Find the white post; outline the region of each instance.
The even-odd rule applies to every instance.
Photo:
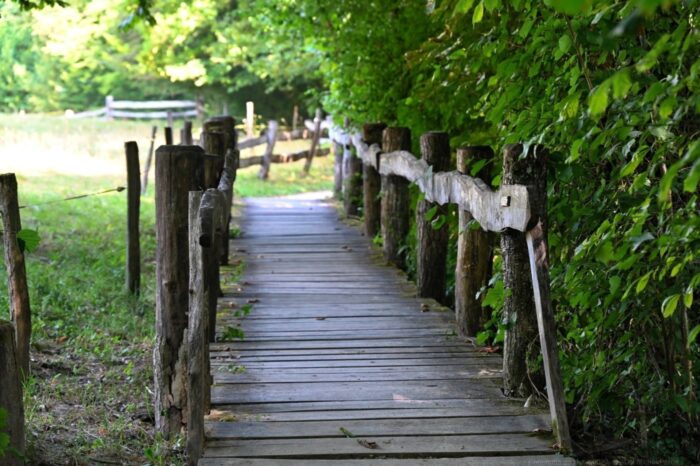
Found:
[[[254,102],[248,101],[246,104],[246,134],[249,138],[254,136],[254,129],[255,125],[254,118],[255,117],[254,112]]]

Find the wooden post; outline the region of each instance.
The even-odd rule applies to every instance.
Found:
[[[368,237],[372,238],[380,232],[380,218],[381,204],[379,196],[381,188],[381,178],[378,171],[379,163],[379,155],[377,158],[377,168],[363,163],[363,182],[364,220],[365,232]],[[371,123],[363,125],[363,138],[365,143],[369,145],[376,144],[382,144],[382,134],[387,125],[383,123]]]
[[[140,290],[140,244],[139,232],[140,186],[139,159],[138,147],[136,142],[131,141],[125,143],[126,164],[127,174],[127,248],[126,271],[126,284],[129,291],[133,294],[138,294]]]
[[[309,152],[309,154],[304,166],[304,174],[307,175],[310,171],[311,165],[319,144],[321,133],[322,112],[320,108],[318,108],[315,115],[314,122],[314,133],[312,137],[311,146]]]
[[[149,149],[144,169],[143,179],[142,186],[142,190],[141,194],[145,195],[147,191],[148,178],[151,165],[156,135],[158,126],[153,126],[152,129],[150,142]]]
[[[23,403],[23,393],[20,372],[14,339],[14,329],[12,323],[5,321],[0,321],[0,378],[0,408],[7,412],[6,426],[2,433],[9,434],[9,449],[6,449],[4,456],[0,456],[0,464],[7,466],[21,466],[25,464],[22,458],[25,452],[24,412]]]
[[[297,125],[299,117],[299,109],[298,105],[294,105],[293,109],[292,122],[292,135],[295,135],[297,130]]]
[[[440,216],[448,216],[448,207],[439,205],[425,200],[420,200],[417,205],[416,213],[417,246],[416,279],[419,297],[427,297],[432,298],[441,303],[445,303],[448,228],[444,225],[437,229],[433,227],[433,221],[437,221]],[[444,132],[430,132],[422,135],[420,141],[422,158],[432,169],[434,173],[447,171],[450,167],[450,152],[449,135]],[[427,214],[433,208],[437,209],[434,215],[429,218]]]
[[[402,249],[409,231],[409,200],[408,182],[405,178],[393,175],[381,176],[381,228],[383,239],[383,250],[385,259],[401,268],[405,268],[405,254]],[[411,136],[409,128],[397,127],[389,127],[384,130],[382,147],[384,153],[411,149]]]
[[[277,121],[273,120],[268,121],[267,140],[267,146],[263,158],[263,162],[259,171],[258,178],[264,180],[268,179],[271,161],[277,137],[278,125]]]
[[[188,402],[187,445],[189,464],[195,466],[203,451],[204,435],[204,416],[208,408],[210,378],[209,373],[209,308],[211,289],[208,285],[209,264],[212,260],[210,249],[214,232],[214,213],[211,205],[203,203],[201,191],[190,191],[189,196],[189,259],[190,263],[189,286],[190,291],[189,306],[189,319],[187,335],[188,370]]]
[[[202,156],[204,152],[199,146],[171,146],[160,146],[156,152],[156,345],[154,357],[155,387],[155,407],[156,429],[166,438],[179,433],[182,426],[186,407],[186,357],[183,339],[187,323],[189,296],[188,211],[188,192],[199,188],[202,184],[197,174],[202,172]]]
[[[182,142],[183,145],[192,145],[193,143],[192,130],[192,122],[188,120],[186,121],[185,121],[183,125]]]
[[[2,217],[3,225],[4,256],[7,275],[11,317],[15,330],[15,339],[17,351],[17,362],[22,380],[26,379],[29,375],[29,371],[31,331],[31,313],[24,255],[16,234],[22,229],[18,201],[16,176],[12,173],[0,175],[0,213]]]
[[[109,95],[105,97],[105,117],[110,120],[113,119],[113,110],[112,106],[113,100],[114,102],[113,96]]]
[[[205,115],[204,100],[203,96],[200,94],[196,96],[195,103],[195,108],[197,115],[197,119],[201,120],[204,119]]]
[[[336,199],[341,199],[343,190],[343,145],[333,140],[334,158],[335,156],[334,165],[334,195]]]
[[[546,219],[540,218],[536,225],[526,233],[532,281],[542,355],[546,381],[548,400],[552,422],[552,428],[562,452],[567,453],[572,451],[572,446],[566,409],[565,399],[556,340],[556,326],[553,307],[550,294],[548,264],[548,255],[546,237]],[[546,200],[546,190],[534,201]],[[531,208],[536,206],[531,196]]]
[[[255,123],[254,102],[248,101],[246,104],[246,136],[250,138],[254,136],[255,130]]]
[[[164,127],[164,131],[165,145],[173,145],[173,141],[172,128],[171,126]]]
[[[363,203],[362,161],[354,152],[350,144],[344,145],[344,158],[347,162],[346,166],[348,171],[345,177],[344,202],[344,208],[347,216],[356,216],[360,214],[359,210]]]
[[[526,397],[531,393],[526,364],[528,348],[537,335],[537,322],[530,276],[529,257],[524,233],[513,230],[507,230],[501,234],[501,246],[503,261],[503,271],[505,288],[511,291],[506,296],[503,309],[503,322],[512,322],[510,329],[506,331],[504,344],[503,373],[504,388],[507,396]],[[504,151],[502,185],[517,184],[531,186],[546,185],[546,174],[545,159],[542,151],[535,151],[534,147],[522,158],[523,147],[519,144],[507,145]],[[531,198],[531,213],[534,218],[542,217],[543,212],[536,212],[532,208],[538,204]],[[538,192],[540,190],[536,188],[528,191]]]
[[[220,265],[228,265],[229,245],[228,241],[230,230],[230,212],[233,201],[233,182],[235,181],[236,173],[239,157],[239,152],[236,148],[237,141],[234,118],[229,116],[221,116],[208,119],[204,124],[204,132],[217,132],[224,135],[224,142],[225,152],[220,155],[225,155],[224,166],[224,172],[218,188],[222,189],[226,197],[225,213],[226,217],[222,235],[223,239],[220,254]],[[220,183],[224,181],[224,176],[228,177],[224,186]]]
[[[204,189],[213,188],[217,188],[224,165],[224,155],[226,152],[226,142],[224,133],[206,131],[202,133],[202,143],[206,154],[204,157]]]
[[[455,309],[456,319],[460,334],[464,336],[474,336],[483,329],[483,325],[488,319],[488,315],[481,306],[481,299],[477,299],[476,295],[482,287],[487,285],[491,275],[493,255],[493,235],[487,231],[471,229],[467,226],[473,217],[469,212],[459,209],[459,233],[457,243],[457,261],[455,275]],[[494,154],[493,150],[487,146],[463,147],[457,150],[457,169],[460,173],[469,175],[469,165],[483,160],[490,161]],[[491,177],[488,163],[478,172],[478,177],[487,182]]]
[[[169,109],[166,113],[167,121],[167,126],[171,128],[173,128],[174,127],[174,123],[173,112],[170,110]]]

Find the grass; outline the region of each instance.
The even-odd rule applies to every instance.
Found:
[[[0,166],[18,175],[20,204],[29,206],[21,211],[23,227],[38,230],[42,241],[39,249],[27,255],[27,266],[33,315],[32,376],[24,388],[29,464],[51,465],[112,463],[123,464],[183,464],[182,439],[166,442],[153,435],[152,352],[154,337],[155,249],[153,184],[142,201],[141,222],[142,241],[142,294],[136,298],[125,292],[125,193],[112,193],[64,202],[54,202],[70,195],[94,192],[124,185],[123,141],[137,139],[144,155],[152,123],[110,122],[95,120],[66,120],[61,117],[0,115]],[[330,157],[316,158],[309,177],[301,177],[303,162],[273,165],[268,182],[257,180],[257,166],[239,172],[235,187],[238,197],[280,195],[332,188],[332,162]],[[291,151],[308,145],[308,141],[281,142],[280,151]],[[9,309],[7,289],[0,289],[0,309]],[[0,267],[0,283],[6,283],[5,269]]]

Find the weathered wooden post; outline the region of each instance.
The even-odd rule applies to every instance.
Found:
[[[223,133],[205,131],[202,134],[202,143],[206,154],[204,157],[204,189],[217,188],[224,165],[224,155],[226,152],[225,142],[225,137]]]
[[[114,99],[112,95],[109,95],[105,97],[105,117],[110,120],[113,119],[113,108],[112,106]]]
[[[333,145],[334,157],[334,197],[337,199],[341,199],[343,190],[343,145],[336,141],[332,141]]]
[[[308,156],[303,169],[303,173],[307,176],[310,171],[311,165],[319,144],[321,133],[322,112],[320,108],[318,108],[315,115],[314,122],[314,133],[312,137],[311,145]]]
[[[442,206],[436,203],[420,200],[417,205],[416,212],[417,248],[416,279],[419,297],[430,297],[441,303],[445,302],[448,231],[447,227],[433,228],[433,221],[437,220],[439,216],[448,216],[448,209],[446,205]],[[434,174],[450,170],[450,150],[449,135],[444,132],[430,132],[422,135],[420,141],[422,159],[432,168]],[[433,216],[429,217],[428,212],[436,208]]]
[[[292,122],[292,137],[295,137],[297,130],[297,125],[299,117],[299,109],[298,105],[294,105],[293,109]]]
[[[31,312],[28,289],[24,254],[21,248],[17,235],[22,228],[19,210],[16,178],[13,173],[0,175],[0,212],[3,224],[4,256],[7,274],[10,303],[10,312],[15,331],[15,339],[17,351],[17,363],[22,381],[29,376],[29,372],[31,329]]]
[[[212,237],[214,233],[214,213],[211,205],[202,203],[202,192],[192,190],[189,194],[189,259],[190,263],[189,286],[190,291],[189,304],[189,319],[187,335],[188,369],[188,400],[187,445],[189,464],[195,466],[202,453],[204,440],[204,416],[208,408],[209,378],[208,334],[209,322],[209,295],[212,290],[208,285],[208,262],[211,262],[209,249],[212,245]]]
[[[219,188],[226,195],[226,204],[224,208],[226,218],[224,222],[222,235],[223,239],[220,251],[220,264],[224,265],[228,264],[229,249],[230,219],[230,213],[233,200],[233,183],[235,179],[239,156],[239,152],[236,147],[237,141],[236,142],[235,122],[234,118],[229,116],[219,116],[208,119],[204,124],[204,132],[214,132],[223,134],[225,151],[221,155],[225,156],[224,165],[224,170],[220,181]],[[226,176],[227,181],[224,185],[220,185]]]
[[[187,319],[189,300],[188,209],[188,191],[199,189],[202,184],[198,174],[202,173],[202,161],[203,149],[197,146],[170,146],[160,146],[156,152],[156,343],[154,358],[156,429],[166,438],[179,433],[182,428],[186,405],[186,370],[187,366],[184,341],[184,333],[188,323]]]
[[[157,132],[158,127],[154,125],[152,128],[149,149],[147,157],[145,164],[142,185],[142,190],[141,194],[145,195],[147,191],[148,178],[154,149],[155,140]]]
[[[246,122],[245,126],[246,130],[246,135],[249,139],[254,136],[255,123],[254,102],[248,101],[246,104]]]
[[[133,294],[138,294],[140,290],[140,248],[139,225],[140,195],[141,189],[140,184],[139,161],[139,155],[137,143],[133,141],[125,143],[126,164],[127,172],[127,235],[126,284],[129,291]]]
[[[476,295],[482,287],[486,286],[490,277],[493,257],[492,233],[478,229],[471,229],[467,226],[473,218],[470,212],[459,209],[459,232],[457,244],[457,261],[455,275],[455,310],[457,324],[461,335],[475,336],[477,332],[483,329],[483,324],[488,320],[488,316],[481,307],[481,299],[477,299]],[[457,149],[457,171],[468,176],[469,166],[481,161],[490,161],[494,156],[493,150],[487,146],[474,146]],[[479,172],[479,177],[487,182],[490,178],[490,171],[487,163]]]
[[[510,291],[506,296],[503,309],[503,321],[514,323],[505,335],[503,363],[504,365],[503,378],[506,395],[526,398],[531,392],[528,378],[526,361],[529,344],[537,337],[537,322],[531,282],[528,252],[524,233],[513,230],[507,230],[501,234],[501,246],[503,261],[503,271],[505,288]],[[507,146],[504,150],[502,184],[507,185],[518,184],[535,187],[546,182],[545,159],[543,153],[531,147],[528,153],[522,158],[523,145],[516,144]],[[539,217],[541,212],[533,212],[533,199],[530,199],[532,216]],[[528,190],[531,196],[536,189]]]
[[[344,208],[347,216],[355,216],[359,215],[359,210],[363,203],[363,192],[362,169],[363,163],[359,156],[354,151],[350,143],[344,145],[343,149],[344,153],[343,158],[346,162],[344,165],[348,172],[344,174]]]
[[[380,231],[380,219],[381,203],[379,195],[381,188],[381,178],[378,171],[380,157],[378,154],[376,162],[376,168],[368,164],[363,164],[363,179],[364,223],[366,235],[371,238],[377,235]],[[376,144],[382,145],[382,134],[387,125],[383,123],[370,123],[363,126],[363,139],[365,143],[369,145]]]
[[[172,128],[171,126],[168,126],[164,128],[164,133],[165,145],[173,145],[173,141]]]
[[[409,200],[408,182],[405,178],[394,175],[381,176],[381,229],[383,240],[383,250],[385,259],[401,268],[405,268],[405,254],[402,249],[409,231]],[[383,152],[387,153],[400,150],[411,150],[411,136],[409,128],[399,127],[389,127],[384,130],[382,146]]]
[[[171,128],[175,127],[174,126],[174,121],[173,112],[170,110],[169,109],[166,113],[167,122],[167,126]]]
[[[23,466],[25,461],[21,458],[25,452],[25,441],[23,395],[19,365],[18,363],[14,338],[14,329],[12,323],[5,321],[0,321],[0,378],[0,406],[7,414],[6,425],[2,432],[9,435],[9,449],[6,449],[4,456],[0,456],[0,464],[7,466]]]
[[[182,139],[181,141],[183,145],[192,145],[193,143],[192,130],[192,121],[186,120],[183,125]]]
[[[268,179],[270,166],[275,145],[277,139],[278,123],[274,120],[270,120],[268,123],[268,127],[266,135],[267,137],[267,144],[260,170],[257,178],[264,180]]]

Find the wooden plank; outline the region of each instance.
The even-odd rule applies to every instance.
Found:
[[[415,458],[387,459],[383,458],[367,459],[343,459],[343,464],[349,466],[575,466],[576,462],[573,458],[549,454],[551,455],[534,455],[511,457],[490,457],[480,456],[449,458]],[[199,466],[338,466],[338,461],[334,459],[327,460],[321,459],[305,460],[235,458],[205,458],[200,460]]]
[[[541,454],[552,453],[549,440],[516,434],[485,434],[483,435],[458,435],[421,437],[417,436],[361,438],[322,438],[306,439],[303,443],[293,439],[259,440],[215,440],[208,443],[205,457],[232,457],[285,458],[315,458],[338,459],[367,457],[379,455],[386,457],[449,455],[453,456],[525,454]],[[376,449],[368,448],[359,443],[358,439],[376,443]]]
[[[497,384],[479,380],[473,380],[468,384],[457,381],[412,381],[390,382],[346,382],[309,384],[305,383],[249,384],[244,386],[228,385],[212,386],[212,404],[225,404],[298,401],[330,401],[391,400],[398,396],[409,399],[439,399],[466,398],[499,399],[503,396]]]
[[[307,439],[316,437],[333,438],[342,438],[348,435],[339,429],[344,429],[355,436],[361,437],[461,435],[519,433],[530,433],[536,430],[547,430],[549,426],[547,415],[530,415],[526,416],[493,416],[488,418],[476,417],[465,417],[442,419],[405,419],[377,420],[371,423],[364,420],[282,422],[207,422],[205,427],[208,439],[279,439],[290,438]]]

